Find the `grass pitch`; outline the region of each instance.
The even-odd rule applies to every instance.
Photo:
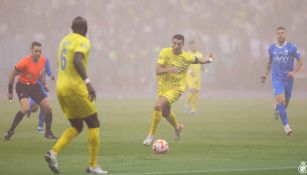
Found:
[[[306,138],[307,130],[307,115],[306,108],[307,100],[292,100],[288,110],[289,120],[295,134],[291,137],[285,136],[280,120],[276,121],[273,117],[272,100],[225,100],[201,99],[197,115],[187,115],[183,113],[183,104],[179,101],[172,107],[178,120],[185,125],[180,142],[175,142],[172,137],[173,130],[166,120],[162,119],[158,129],[157,138],[164,138],[170,144],[170,152],[165,155],[157,155],[152,152],[150,147],[143,146],[142,142],[146,135],[150,125],[152,109],[155,99],[126,99],[120,100],[108,99],[97,101],[101,123],[101,148],[99,164],[111,174],[118,175],[161,175],[165,174],[196,175],[204,174],[217,175],[278,175],[299,175],[297,168],[301,161],[307,161],[307,142]],[[51,148],[55,141],[46,140],[35,131],[37,126],[38,114],[36,113],[29,118],[25,118],[18,127],[10,142],[0,142],[0,175],[45,175],[52,174],[43,158],[44,153]],[[88,157],[87,151],[86,126],[82,133],[58,155],[61,174],[68,175],[74,175],[85,174]],[[5,100],[0,100],[1,107],[0,128],[1,136],[8,129],[19,106],[18,102],[9,103]],[[52,101],[54,118],[53,127],[54,133],[58,136],[70,125],[63,116],[56,100]]]

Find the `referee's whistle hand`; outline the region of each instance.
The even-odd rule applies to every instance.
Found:
[[[13,97],[13,93],[8,93],[8,97],[9,101],[12,101]]]

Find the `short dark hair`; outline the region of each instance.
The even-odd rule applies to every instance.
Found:
[[[87,30],[87,23],[86,19],[80,16],[76,17],[72,22],[72,24],[71,28],[73,31],[73,32],[77,33],[81,33],[86,34]]]
[[[35,48],[34,47],[34,46],[41,47],[42,47],[42,44],[39,42],[35,41],[31,43],[31,49]]]
[[[286,28],[285,28],[281,26],[279,27],[277,27],[276,30],[282,30],[286,31]]]
[[[182,40],[184,43],[184,36],[180,34],[177,34],[173,36],[173,40],[174,39]]]

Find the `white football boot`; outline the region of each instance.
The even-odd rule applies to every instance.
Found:
[[[184,127],[184,125],[183,124],[179,124],[177,128],[175,130],[174,135],[174,139],[175,141],[179,141],[180,139],[180,134]]]
[[[285,125],[284,128],[285,132],[288,136],[292,136],[293,132],[293,131],[290,127],[289,125]]]
[[[59,166],[57,161],[56,156],[52,151],[48,151],[44,156],[46,161],[47,161],[49,167],[54,173],[59,174]]]
[[[154,140],[154,136],[150,135],[146,136],[148,137],[143,141],[143,143],[145,146],[149,146]]]
[[[107,173],[109,172],[105,171],[98,166],[96,168],[88,167],[87,167],[86,171],[87,173],[98,174],[109,174]]]

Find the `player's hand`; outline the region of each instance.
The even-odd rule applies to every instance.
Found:
[[[215,59],[215,57],[213,53],[209,53],[208,58],[209,62],[212,63]]]
[[[46,83],[44,83],[44,87],[47,92],[49,92],[50,91]]]
[[[55,77],[53,75],[49,78],[51,78],[51,80],[55,80]]]
[[[169,70],[169,72],[174,74],[179,73],[179,69],[176,67],[170,67]]]
[[[288,72],[288,78],[293,79],[295,74],[293,71],[292,72]]]
[[[8,93],[8,98],[11,103],[13,98],[13,93]]]
[[[265,75],[263,75],[259,78],[261,78],[261,83],[265,83],[267,76]]]
[[[90,102],[91,101],[96,100],[96,94],[95,90],[91,84],[92,83],[87,83],[87,88],[89,95]]]

